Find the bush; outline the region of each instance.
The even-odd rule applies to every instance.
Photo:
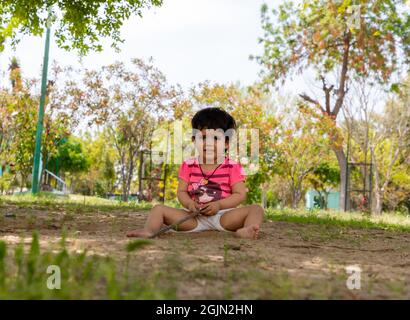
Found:
[[[4,192],[8,192],[11,188],[13,184],[13,177],[10,173],[6,172],[0,177],[0,194],[3,194]]]
[[[95,188],[95,192],[97,196],[105,198],[103,197],[105,197],[107,193],[107,189],[104,184],[100,182],[96,182]]]

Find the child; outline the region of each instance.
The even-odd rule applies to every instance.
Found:
[[[225,133],[236,129],[235,120],[226,112],[218,108],[205,108],[196,113],[191,121],[192,127],[196,133],[192,138],[198,153],[198,157],[192,157],[183,162],[179,169],[179,182],[177,196],[184,209],[178,209],[162,205],[155,205],[150,212],[144,228],[129,232],[127,237],[149,237],[163,226],[172,224],[183,217],[199,209],[202,213],[195,218],[190,219],[178,225],[178,231],[187,232],[197,232],[208,230],[228,231],[235,232],[236,237],[253,239],[257,239],[264,213],[262,206],[256,205],[249,205],[235,208],[246,199],[245,173],[240,164],[230,159],[225,154],[229,147],[228,138]]]

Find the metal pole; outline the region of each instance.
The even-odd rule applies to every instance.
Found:
[[[169,141],[170,129],[170,125],[168,121],[167,128],[167,141],[165,161],[164,170],[164,181],[163,190],[162,203],[166,202],[165,201],[166,186],[167,176],[168,163],[169,149]]]
[[[41,147],[41,141],[43,128],[44,112],[46,96],[47,84],[48,65],[49,59],[50,39],[51,27],[50,29],[51,19],[51,10],[49,10],[49,14],[48,18],[46,36],[45,48],[43,66],[42,77],[41,94],[38,117],[36,136],[36,140],[34,158],[33,172],[32,177],[32,194],[38,193],[39,189],[39,173],[40,169]]]
[[[143,148],[140,148],[140,155],[139,172],[139,191],[138,198],[140,202],[143,198],[142,196],[143,182],[143,168],[144,156],[144,152]]]
[[[351,125],[349,125],[348,130],[347,153],[346,151],[346,170],[345,183],[345,187],[344,194],[345,192],[344,207],[344,212],[349,211],[347,210],[348,200],[348,193],[349,185],[348,187],[349,181],[349,159],[350,147],[351,129]],[[352,124],[353,126],[353,121]]]
[[[371,159],[370,168],[369,185],[369,210],[371,214],[372,212],[372,182],[373,168],[372,157]]]

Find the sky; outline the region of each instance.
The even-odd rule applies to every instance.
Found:
[[[133,58],[154,59],[154,63],[166,76],[170,84],[178,84],[187,89],[198,83],[208,80],[214,83],[239,83],[243,85],[250,85],[259,80],[258,73],[262,67],[248,58],[262,53],[262,44],[258,44],[258,38],[263,34],[260,17],[260,7],[266,0],[165,0],[162,7],[145,10],[142,17],[133,17],[124,23],[121,34],[125,42],[120,45],[121,52],[117,52],[111,48],[109,39],[103,39],[104,51],[100,53],[91,53],[80,61],[76,51],[68,52],[60,49],[52,42],[49,60],[55,60],[61,65],[83,66],[89,68],[96,68],[118,61],[128,62]],[[17,47],[15,51],[9,46],[0,55],[0,72],[6,72],[12,56],[19,58],[24,78],[40,78],[44,51],[44,37],[34,37],[26,36]],[[304,74],[286,82],[274,95],[294,96],[303,92],[317,98],[317,93],[321,91],[310,72]],[[270,6],[277,6],[282,0],[267,1]],[[0,76],[0,85],[4,85],[8,78]]]
[[[147,59],[153,57],[155,65],[165,74],[169,82],[173,84],[177,83],[186,88],[206,80],[223,83],[234,83],[239,82],[244,85],[249,85],[258,80],[258,74],[260,67],[256,62],[249,59],[249,55],[260,53],[262,48],[258,43],[258,37],[262,35],[260,19],[260,7],[264,1],[258,0],[165,0],[162,7],[146,10],[142,18],[134,17],[127,21],[122,28],[122,36],[125,40],[119,53],[110,48],[110,43],[108,39],[103,40],[104,48],[103,53],[91,53],[80,62],[76,52],[67,52],[60,49],[52,42],[50,54],[50,61],[55,60],[62,65],[84,66],[89,68],[102,66],[117,61],[122,61],[126,62],[135,57]],[[6,48],[5,52],[0,54],[0,70],[4,72],[7,68],[12,56],[16,56],[20,61],[24,77],[40,77],[42,61],[44,52],[44,38],[26,36],[17,47],[15,52],[10,48]]]

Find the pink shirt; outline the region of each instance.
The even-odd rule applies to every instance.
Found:
[[[228,197],[232,194],[232,186],[239,181],[245,181],[246,174],[242,166],[238,163],[226,157],[225,157],[224,161],[211,176],[212,171],[204,171],[205,176],[209,177],[207,184],[199,166],[199,160],[195,157],[191,157],[183,162],[180,167],[178,176],[180,178],[188,183],[188,193],[194,201],[195,199],[200,203],[206,203],[212,201],[214,201]]]

